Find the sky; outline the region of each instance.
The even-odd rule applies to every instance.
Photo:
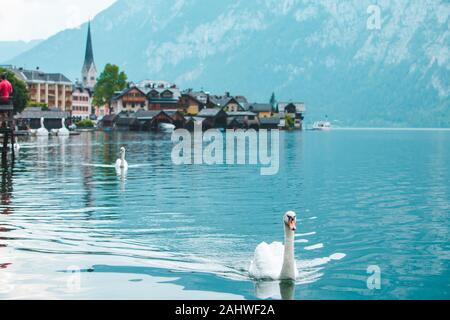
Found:
[[[64,29],[71,28],[75,28],[92,18],[98,13],[109,6],[117,0],[0,0],[0,41],[28,41],[38,39],[45,39]]]

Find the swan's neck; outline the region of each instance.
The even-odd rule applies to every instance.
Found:
[[[125,152],[122,152],[121,154],[120,163],[120,167],[123,168],[125,167]]]
[[[283,265],[280,277],[283,280],[295,280],[296,276],[294,246],[295,232],[291,230],[285,225],[285,235],[284,254]]]

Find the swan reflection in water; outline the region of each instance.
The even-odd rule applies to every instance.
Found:
[[[295,281],[289,280],[285,280],[281,281],[273,281],[269,282],[265,281],[255,282],[255,296],[259,299],[265,300],[266,299],[294,300],[295,296]]]

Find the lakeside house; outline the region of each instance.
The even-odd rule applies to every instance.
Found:
[[[104,116],[103,116],[99,122],[98,123],[98,128],[104,130],[113,130],[115,127],[115,121],[117,117],[115,114],[109,114]]]
[[[80,84],[76,84],[73,89],[72,94],[72,117],[73,117],[79,120],[88,119],[92,116],[92,105],[93,93],[92,89],[87,88]]]
[[[203,123],[205,130],[212,128],[217,128],[224,129],[226,128],[228,123],[227,122],[228,115],[227,114],[223,109],[219,108],[204,108],[198,113],[197,117],[205,119]]]
[[[210,119],[199,117],[194,116],[190,116],[186,118],[185,127],[188,131],[194,131],[195,126],[202,126],[202,130],[205,131],[211,128],[212,128],[213,124]]]
[[[157,88],[152,89],[148,94],[149,102],[149,109],[152,110],[179,110],[179,99],[181,95],[179,89],[172,87],[171,88],[155,89]]]
[[[249,104],[247,110],[256,113],[259,118],[266,118],[273,117],[273,115],[278,112],[277,111],[273,109],[275,108],[269,103],[251,103],[253,104]]]
[[[152,81],[146,80],[136,85],[132,84],[127,88],[120,92],[116,92],[112,100],[111,106],[113,113],[118,114],[123,111],[134,112],[141,110],[159,111],[166,110],[183,110],[179,103],[181,95],[180,91],[176,85],[161,81]]]
[[[246,111],[246,107],[248,103],[247,99],[243,96],[231,96],[229,92],[226,92],[224,96],[210,95],[207,104],[207,108],[220,108],[226,112],[233,112]]]
[[[181,94],[179,102],[180,109],[184,110],[186,114],[191,115],[197,115],[202,109],[206,108],[208,100],[208,94],[202,91],[200,92],[195,92],[190,89]]]
[[[184,128],[186,119],[185,119],[184,115],[176,110],[145,110],[141,109],[136,112],[128,112],[124,111],[117,115],[112,115],[106,116],[100,121],[101,125],[100,128],[105,128],[105,126],[109,129],[114,129],[120,131],[159,131],[160,124],[164,123],[173,124],[178,128]]]
[[[302,102],[281,102],[278,104],[279,114],[282,119],[281,124],[283,127],[284,125],[284,117],[287,115],[294,119],[295,127],[297,129],[302,129],[303,127],[304,113],[305,115],[306,109],[305,104]]]
[[[116,93],[113,98],[111,106],[115,114],[119,114],[123,112],[134,112],[140,110],[148,110],[149,104],[148,98],[146,94],[142,90],[137,87],[131,87]]]
[[[235,112],[227,112],[227,120],[228,126],[226,126],[230,129],[254,129],[258,130],[260,128],[260,124],[259,119],[257,116],[257,114],[249,111],[239,111]]]
[[[38,67],[34,70],[28,70],[21,68],[17,68],[10,66],[8,69],[14,73],[18,79],[22,80],[26,84],[28,89],[30,102],[37,104],[45,104],[47,107],[60,109],[61,111],[68,112],[72,112],[72,96],[73,84],[67,77],[60,73],[48,73],[41,71]]]
[[[260,125],[260,129],[269,129],[267,130],[274,129],[279,129],[280,127],[281,119],[279,115],[274,115],[271,117],[265,117],[259,118]]]
[[[62,126],[62,119],[66,119],[66,125],[69,125],[70,113],[65,111],[62,111],[58,109],[52,109],[44,111],[39,107],[32,107],[28,108],[21,113],[15,116],[16,121],[19,128],[38,129],[41,127],[41,118],[44,118],[44,125],[47,130],[50,131],[54,129],[60,129]]]

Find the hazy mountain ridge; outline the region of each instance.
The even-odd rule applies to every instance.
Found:
[[[97,16],[92,23],[94,48],[99,69],[107,62],[118,63],[136,81],[146,78],[166,79],[177,82],[182,87],[204,88],[215,92],[229,91],[247,95],[252,100],[264,101],[269,99],[271,92],[275,91],[279,99],[303,100],[307,103],[311,119],[329,114],[332,119],[340,119],[343,124],[366,125],[450,126],[450,47],[450,4],[439,0],[379,1],[382,22],[380,31],[367,29],[368,8],[373,2],[366,0],[341,1],[281,0],[227,1],[189,0],[120,0]],[[84,28],[61,32],[13,61],[16,65],[39,66],[44,70],[65,72],[74,80],[80,76],[86,32]]]
[[[29,50],[41,42],[43,40],[33,40],[28,42],[22,41],[0,41],[0,63],[2,63],[15,57]]]

